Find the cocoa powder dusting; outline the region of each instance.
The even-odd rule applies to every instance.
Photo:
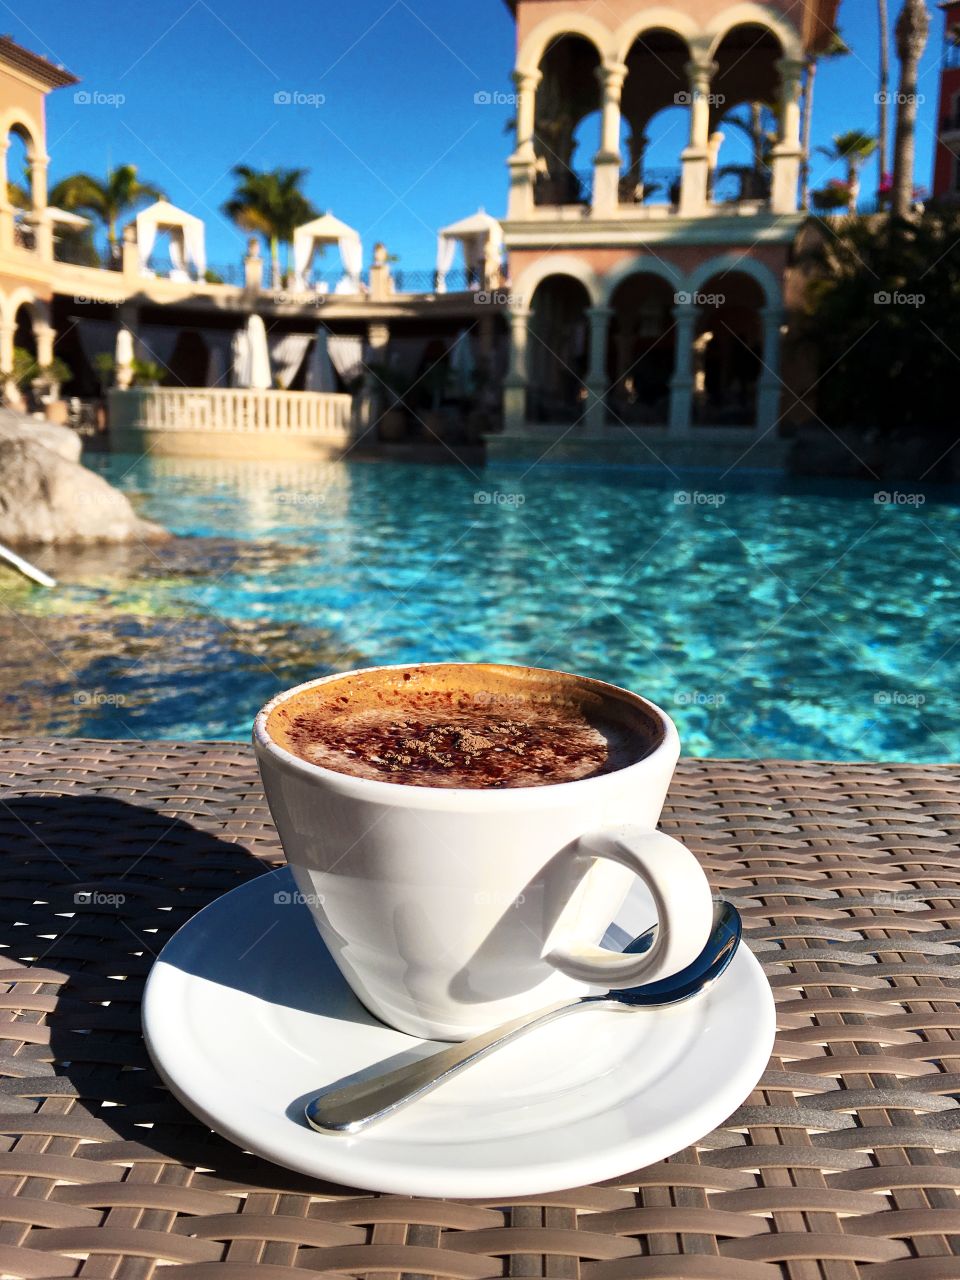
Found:
[[[636,735],[618,724],[592,722],[578,708],[520,699],[508,708],[452,700],[448,693],[421,691],[405,696],[399,706],[365,706],[352,712],[348,702],[300,709],[284,727],[287,748],[309,762],[352,775],[422,786],[497,788],[532,786],[568,781],[613,771],[639,757]]]

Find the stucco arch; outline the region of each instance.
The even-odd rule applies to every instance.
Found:
[[[600,306],[603,294],[601,283],[596,274],[585,262],[573,255],[557,254],[543,257],[523,271],[514,285],[514,292],[519,295],[522,305],[529,306],[537,287],[545,280],[554,276],[566,276],[571,277],[583,285],[587,292],[591,306]]]
[[[22,306],[26,306],[31,313],[33,326],[49,327],[50,319],[50,310],[49,303],[39,298],[25,285],[16,289],[8,295],[0,308],[0,314],[3,318],[3,322],[11,325],[15,324],[17,313]]]
[[[722,10],[704,27],[704,35],[709,41],[709,56],[713,57],[725,36],[737,26],[756,25],[767,29],[779,40],[784,58],[799,60],[803,58],[803,48],[800,34],[782,15],[770,6],[747,1]]]
[[[16,130],[23,136],[29,159],[43,158],[44,152],[42,143],[44,135],[40,122],[33,119],[19,107],[9,109],[0,118],[0,141],[7,143],[10,132]]]
[[[599,22],[587,14],[568,12],[542,20],[528,35],[518,51],[516,62],[517,71],[525,73],[536,72],[545,53],[551,42],[565,35],[577,36],[586,40],[595,47],[601,62],[610,61],[611,32]]]
[[[666,30],[676,35],[685,42],[692,56],[703,37],[700,29],[691,16],[674,9],[661,6],[656,6],[639,11],[619,27],[612,37],[610,47],[617,61],[624,63],[636,39],[653,30]]]
[[[782,305],[782,291],[780,282],[771,270],[763,263],[753,258],[734,252],[713,256],[693,270],[688,277],[687,288],[690,293],[698,292],[706,282],[715,275],[727,273],[739,273],[751,277],[759,286],[763,292],[766,306],[776,307]]]
[[[663,280],[673,288],[675,292],[685,287],[684,274],[672,264],[651,256],[625,260],[603,276],[600,281],[603,305],[609,306],[616,290],[624,281],[634,276],[647,275],[655,276]]]

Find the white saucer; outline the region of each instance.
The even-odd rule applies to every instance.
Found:
[[[306,1125],[302,1108],[312,1093],[333,1082],[425,1056],[435,1048],[382,1025],[360,1005],[338,972],[294,886],[288,869],[258,877],[215,901],[188,922],[167,944],[148,978],[143,1005],[144,1034],[153,1062],[174,1095],[210,1127],[245,1149],[311,1176],[378,1191],[444,1197],[510,1197],[554,1191],[610,1178],[660,1160],[702,1137],[730,1115],[755,1086],[771,1055],[775,1028],[774,999],[760,965],[744,945],[716,986],[690,1002],[660,1011],[574,1013],[509,1045],[380,1125],[355,1137],[318,1134]],[[622,946],[649,924],[654,914],[640,882],[609,934],[607,945]]]

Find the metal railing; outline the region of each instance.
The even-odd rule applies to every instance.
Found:
[[[653,205],[658,203],[679,206],[682,170],[679,166],[646,168],[639,174],[626,174],[620,180],[619,192],[621,204]]]
[[[578,170],[566,169],[558,172],[538,175],[534,187],[534,203],[539,206],[588,205],[592,202],[594,171],[592,167],[590,169]]]
[[[240,286],[244,285],[244,271],[242,266],[236,263],[225,265],[210,265],[207,269],[203,278],[210,283],[221,283],[231,285]],[[209,279],[212,275],[215,279]]]
[[[749,166],[724,166],[714,172],[709,193],[714,202],[720,204],[735,204],[746,201],[765,201],[769,199],[771,186],[771,171],[767,168],[756,170]]]
[[[33,252],[37,248],[35,228],[21,221],[14,221],[14,246]]]

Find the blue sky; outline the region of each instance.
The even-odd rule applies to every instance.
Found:
[[[375,239],[383,239],[407,269],[433,267],[436,229],[482,205],[496,215],[505,210],[508,104],[476,104],[475,94],[512,91],[513,24],[503,0],[355,0],[350,4],[306,4],[292,0],[154,0],[134,6],[110,0],[36,0],[19,15],[1,0],[9,35],[76,73],[93,102],[77,103],[72,89],[55,91],[47,101],[51,180],[78,169],[101,173],[111,164],[129,162],[166,190],[173,202],[206,219],[210,264],[237,263],[245,240],[218,212],[233,187],[229,169],[239,161],[256,167],[301,166],[309,169],[308,190],[314,202],[361,230],[367,259]],[[815,143],[852,127],[875,129],[876,15],[869,0],[843,0],[840,23],[854,56],[823,64],[818,75],[814,125]],[[933,9],[930,41],[921,70],[917,181],[930,183],[943,15]],[[299,101],[275,103],[276,94],[300,95]],[[825,161],[816,161],[815,182],[824,176]]]

